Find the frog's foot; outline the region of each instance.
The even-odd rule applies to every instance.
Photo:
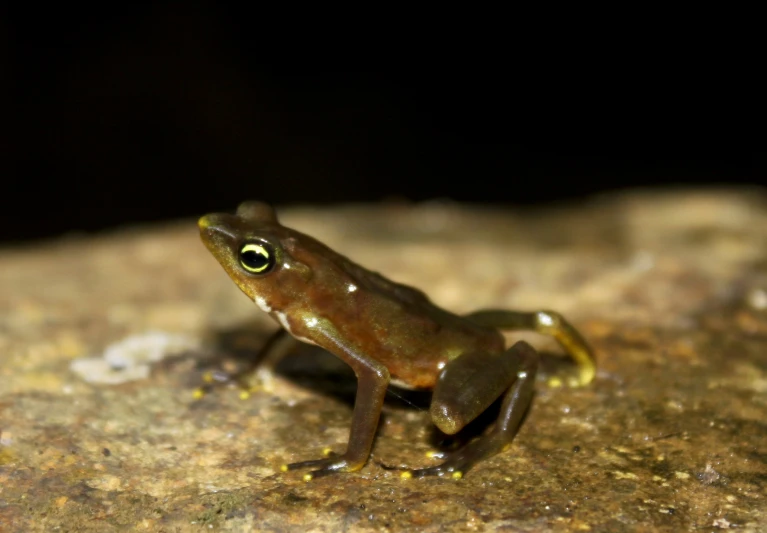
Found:
[[[246,399],[254,392],[263,388],[258,385],[251,385],[250,380],[252,375],[251,371],[244,372],[240,371],[232,373],[219,369],[204,372],[202,376],[203,384],[195,390],[193,394],[197,400],[211,393],[213,390],[224,387],[236,387],[239,391],[239,395],[241,399]]]
[[[550,388],[560,388],[564,386],[571,388],[579,388],[583,386],[583,381],[580,373],[576,374],[571,372],[566,375],[560,376],[551,376],[546,379],[546,385]]]
[[[536,371],[538,364],[538,355],[530,345],[520,340],[500,356],[481,352],[462,355],[447,364],[434,391],[431,408],[432,418],[439,429],[448,434],[456,434],[497,398],[497,393],[503,393],[499,416],[492,430],[456,451],[446,453],[446,459],[441,465],[407,472],[403,477],[446,476],[459,479],[476,463],[500,452],[512,442],[532,398]]]
[[[564,382],[573,387],[585,386],[593,380],[596,372],[596,365],[594,353],[579,331],[570,324],[566,319],[556,312],[543,310],[534,312],[525,312],[501,310],[482,310],[466,315],[469,319],[480,324],[501,329],[520,330],[528,330],[553,337],[564,349],[578,366],[578,375],[568,376],[565,381],[553,377],[548,384],[552,387],[562,386]]]
[[[505,436],[494,431],[490,434],[471,442],[455,452],[445,453],[438,452],[429,454],[432,458],[446,458],[442,464],[421,469],[406,470],[400,474],[404,478],[414,477],[418,478],[429,476],[449,477],[453,479],[461,479],[477,462],[494,455],[503,450],[507,444]]]
[[[194,391],[194,397],[199,399],[217,388],[233,386],[240,390],[239,397],[246,400],[253,392],[262,390],[271,391],[273,387],[274,376],[273,369],[277,362],[299,342],[287,333],[284,329],[280,329],[270,336],[257,354],[243,364],[229,369],[216,369],[205,372],[202,377],[204,384]]]
[[[340,472],[349,472],[359,470],[365,463],[357,465],[348,460],[343,455],[337,454],[327,449],[322,452],[328,457],[320,459],[299,462],[283,465],[280,469],[284,472],[308,468],[313,470],[303,476],[303,481],[308,481]]]

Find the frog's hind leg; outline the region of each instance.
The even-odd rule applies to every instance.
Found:
[[[533,396],[535,376],[538,364],[538,354],[527,342],[519,341],[503,354],[491,354],[484,352],[466,354],[448,363],[444,369],[435,388],[430,411],[434,422],[444,433],[452,434],[457,432],[486,409],[498,398],[505,393],[498,418],[490,432],[469,443],[457,451],[448,454],[446,459],[441,465],[407,472],[403,475],[419,477],[433,475],[461,478],[475,463],[498,453],[510,445]]]
[[[525,312],[502,310],[482,310],[467,315],[468,319],[483,325],[500,329],[517,330],[528,330],[553,337],[563,348],[579,367],[579,375],[577,381],[573,385],[581,386],[587,384],[593,380],[596,370],[595,358],[592,350],[579,332],[563,317],[558,313],[550,311]]]

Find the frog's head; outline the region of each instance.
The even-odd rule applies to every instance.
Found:
[[[271,300],[270,294],[289,270],[300,271],[303,265],[294,261],[284,249],[283,240],[290,237],[290,230],[280,224],[272,207],[262,202],[247,202],[240,205],[234,215],[221,213],[209,214],[199,219],[198,223],[202,241],[240,289],[254,301],[261,302]]]

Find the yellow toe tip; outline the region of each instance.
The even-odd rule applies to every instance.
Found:
[[[203,389],[199,388],[193,391],[192,395],[194,399],[200,399],[204,397],[205,393]]]
[[[326,457],[330,455],[332,453],[332,449],[328,447],[322,449],[322,455]]]
[[[585,386],[589,384],[594,380],[596,372],[595,368],[588,368],[581,371],[580,376],[579,382],[576,386],[580,387]]]
[[[281,472],[287,472],[289,469],[287,464],[282,464],[284,465],[281,465],[279,469],[280,469]]]
[[[239,394],[239,398],[242,400],[246,400],[250,398],[250,392],[246,391],[241,391]]]
[[[400,473],[400,478],[403,479],[411,479],[413,476],[412,472],[408,471],[405,471]]]
[[[559,388],[563,386],[563,382],[561,378],[557,377],[553,377],[548,380],[548,386],[551,388]]]
[[[303,479],[304,482],[308,482],[312,480],[313,478],[312,474],[305,474],[302,479]]]
[[[460,471],[456,471],[451,474],[452,479],[458,480],[462,478],[463,477],[463,473]]]

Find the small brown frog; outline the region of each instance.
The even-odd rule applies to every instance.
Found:
[[[403,472],[403,477],[434,475],[461,478],[474,464],[505,449],[514,437],[533,394],[538,354],[529,344],[521,340],[507,349],[499,329],[530,330],[553,336],[578,365],[580,386],[592,381],[596,369],[593,353],[580,334],[561,315],[550,311],[524,312],[501,310],[481,310],[462,317],[435,306],[422,291],[389,280],[358,265],[313,238],[280,224],[273,209],[265,203],[251,202],[241,204],[235,214],[209,214],[198,221],[203,242],[241,290],[297,340],[323,347],[350,365],[359,380],[347,450],[342,454],[286,465],[283,470],[306,468],[314,469],[305,479],[363,468],[369,456],[389,383],[408,388],[433,390],[430,412],[434,424],[446,434],[455,434],[503,395],[500,416],[491,431],[449,454],[441,465]]]

